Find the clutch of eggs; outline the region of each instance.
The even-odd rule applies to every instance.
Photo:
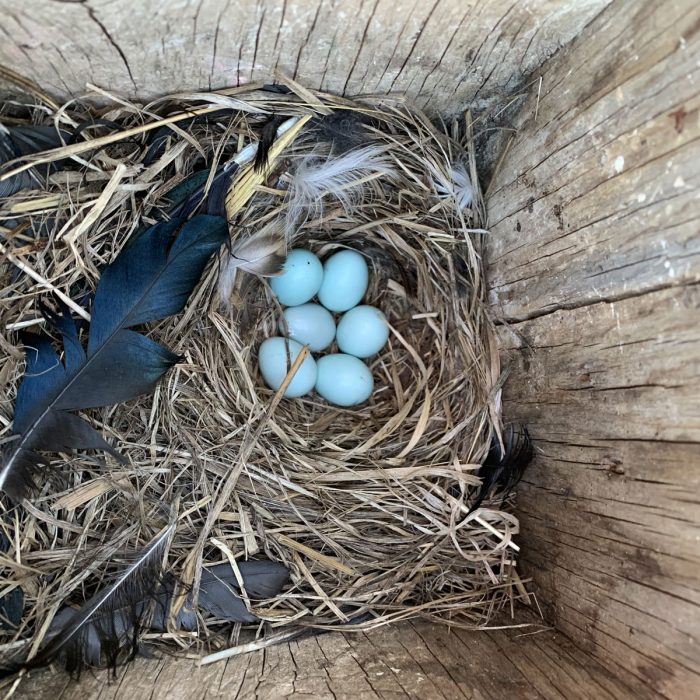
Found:
[[[330,256],[323,265],[311,251],[295,249],[289,253],[281,275],[272,279],[270,283],[273,293],[286,308],[279,326],[287,338],[277,337],[264,340],[259,352],[260,371],[266,384],[273,389],[279,389],[290,367],[306,344],[313,353],[328,350],[335,340],[341,352],[329,354],[316,360],[308,356],[285,391],[286,397],[300,397],[314,389],[328,402],[341,406],[355,406],[370,398],[374,385],[372,374],[361,358],[367,358],[379,352],[387,342],[389,333],[386,318],[380,310],[368,305],[358,305],[366,293],[368,282],[368,268],[363,256],[352,250],[343,250]],[[344,312],[337,325],[331,312]],[[320,304],[310,302],[317,295]]]

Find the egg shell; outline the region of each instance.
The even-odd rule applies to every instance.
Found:
[[[363,256],[354,250],[343,250],[331,256],[324,264],[323,280],[317,295],[321,304],[331,311],[340,312],[346,311],[357,305],[362,299],[366,292],[368,284],[368,269],[367,264]]]
[[[323,278],[323,266],[317,256],[308,250],[294,249],[289,252],[284,265],[282,275],[270,278],[270,285],[273,292],[281,303],[286,306],[296,306],[307,302],[316,295],[321,286]]]
[[[386,318],[382,312],[374,306],[362,305],[353,308],[346,312],[340,320],[337,329],[337,341],[339,349],[343,352],[361,358],[366,358],[376,354],[385,346],[389,335],[389,328]]]
[[[309,303],[298,306],[289,307],[283,312],[286,323],[287,336],[303,344],[308,344],[311,352],[319,352],[326,349],[333,342],[336,332],[336,326],[332,315],[326,308],[314,303]],[[285,332],[285,324],[280,321],[280,331]]]
[[[266,384],[273,390],[279,389],[289,370],[287,348],[289,349],[289,357],[292,364],[304,347],[295,340],[279,337],[272,337],[267,339],[261,344],[258,355],[260,371]],[[312,390],[317,380],[317,364],[312,357],[308,356],[302,363],[283,395],[290,398],[303,396]]]
[[[338,353],[324,356],[319,359],[317,363],[318,368],[316,386],[316,391],[325,399],[333,404],[344,407],[353,406],[364,402],[371,396],[374,386],[373,376],[366,364],[356,357],[346,354]]]

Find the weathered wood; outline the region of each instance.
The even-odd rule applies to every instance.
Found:
[[[173,0],[125,5],[104,0],[77,2],[35,1],[30,4],[1,0],[0,61],[60,95],[82,93],[87,80],[126,95],[145,97],[181,90],[214,88],[257,80],[269,81],[277,68],[311,87],[345,94],[403,92],[434,111],[456,110],[466,101],[486,99],[518,88],[525,76],[570,40],[611,1],[561,2],[557,0],[535,0],[507,2],[471,0],[437,0],[405,3],[400,0],[296,0],[266,0],[255,3],[238,0]]]
[[[519,118],[518,133],[489,192],[489,261],[490,298],[497,314],[509,320],[521,320],[554,310],[630,296],[645,291],[700,280],[700,196],[700,117],[700,5],[691,0],[675,3],[620,0],[586,29],[581,38],[543,67],[541,90],[535,90]]]
[[[414,697],[423,700],[499,700],[506,697],[528,700],[619,700],[633,696],[643,700],[658,696],[640,686],[627,686],[615,677],[615,669],[608,670],[555,632],[532,628],[467,633],[421,623],[407,623],[364,634],[328,634],[271,648],[202,668],[189,659],[170,657],[153,660],[140,659],[118,673],[118,679],[110,684],[108,672],[84,673],[79,682],[69,680],[63,672],[47,670],[32,673],[19,688],[15,699],[51,697],[57,700],[120,700],[197,700],[207,698],[235,698],[239,700],[281,700],[288,697],[312,697],[319,700],[403,700]]]
[[[633,676],[670,698],[690,698],[700,683],[700,548],[700,355],[700,285],[689,285],[620,301],[561,311],[501,329],[501,343],[512,371],[503,408],[509,417],[525,421],[533,432],[538,455],[518,493],[525,571],[535,576],[538,594],[552,622],[584,648],[603,659],[613,659],[622,666],[621,676]]]
[[[543,67],[541,90],[535,89],[520,118],[520,128],[490,188],[488,202],[492,232],[488,239],[490,298],[495,317],[512,323],[500,329],[504,365],[512,369],[504,394],[504,414],[529,424],[538,454],[519,493],[524,571],[534,576],[539,600],[552,623],[604,663],[614,662],[619,680],[631,686],[642,682],[650,693],[673,699],[696,697],[700,682],[700,498],[700,167],[700,6],[691,1],[674,4],[619,0],[587,27],[578,39]]]

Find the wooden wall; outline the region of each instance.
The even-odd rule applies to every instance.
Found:
[[[121,2],[110,0],[34,0],[24,3],[13,0],[0,0],[0,60],[58,95],[81,93],[87,81],[129,96],[147,97],[180,90],[216,88],[254,80],[269,81],[276,68],[310,87],[346,94],[399,92],[411,96],[434,111],[453,110],[470,101],[516,89],[528,73],[550,57],[562,45],[569,41],[612,0],[299,0],[160,0]]]
[[[620,0],[588,27],[575,42],[543,67],[540,97],[534,92],[519,119],[519,131],[490,190],[489,280],[494,311],[503,322],[501,337],[506,362],[514,368],[505,395],[505,412],[530,424],[539,453],[517,498],[522,518],[524,563],[539,585],[538,597],[555,625],[631,683],[640,680],[669,699],[698,697],[700,683],[700,217],[700,4]]]

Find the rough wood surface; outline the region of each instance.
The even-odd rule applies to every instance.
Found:
[[[387,629],[368,637],[328,635],[201,669],[184,660],[140,661],[111,686],[105,674],[86,675],[78,686],[48,672],[35,674],[21,688],[19,697],[102,698],[278,697],[359,698],[695,698],[700,684],[700,282],[700,7],[693,1],[618,0],[591,22],[608,2],[414,2],[409,9],[388,0],[358,3],[305,2],[161,1],[125,10],[120,3],[39,1],[26,6],[2,0],[0,60],[58,93],[80,91],[86,79],[128,94],[153,95],[181,88],[216,86],[268,76],[275,66],[309,85],[342,93],[404,91],[438,112],[518,86],[524,75],[588,24],[579,39],[545,65],[512,145],[490,189],[489,269],[494,315],[511,323],[500,331],[505,362],[513,367],[504,398],[505,413],[530,425],[539,453],[519,493],[523,532],[523,563],[539,587],[538,599],[551,619],[574,643],[547,633],[518,638],[512,631],[469,635],[419,626]]]
[[[24,4],[9,0],[0,0],[1,24],[0,61],[59,94],[81,93],[87,80],[130,96],[146,97],[180,90],[215,88],[253,80],[269,80],[277,68],[308,86],[341,94],[403,92],[435,111],[456,110],[467,100],[477,100],[517,89],[525,76],[575,36],[611,0],[511,0],[505,3],[498,0],[409,0],[262,0],[255,3],[242,0],[160,0],[126,5],[108,0],[67,1],[39,0]]]
[[[612,303],[601,303],[551,314],[502,329],[501,340],[511,372],[504,409],[508,416],[528,423],[539,452],[518,493],[525,571],[535,577],[538,594],[550,621],[588,651],[620,664],[622,677],[635,676],[670,699],[691,698],[700,685],[700,497],[700,285],[689,285]]]
[[[615,668],[606,668],[557,633],[534,628],[468,633],[422,624],[403,624],[364,634],[328,634],[283,645],[206,667],[198,667],[189,659],[138,660],[111,683],[107,673],[84,674],[79,682],[69,680],[63,672],[46,670],[34,673],[20,686],[15,699],[52,697],[56,700],[196,700],[208,698],[228,698],[240,700],[281,700],[289,697],[325,700],[497,700],[506,697],[528,700],[622,700],[633,696],[645,700],[657,695],[641,686],[629,686],[615,676]]]
[[[490,189],[489,279],[494,316],[507,322],[500,330],[504,364],[512,369],[504,396],[504,412],[530,425],[538,454],[519,493],[525,572],[534,576],[548,620],[604,663],[615,662],[621,682],[639,682],[668,699],[695,698],[700,687],[700,264],[700,9],[696,2],[663,3],[622,0],[616,2],[574,42],[544,67],[539,97],[534,89],[516,137]]]
[[[500,316],[519,321],[554,310],[623,297],[700,279],[700,239],[698,235],[700,176],[700,4],[689,0],[672,3],[620,0],[588,27],[579,40],[544,66],[540,94],[536,88],[521,114],[518,134],[489,193],[491,301]]]

